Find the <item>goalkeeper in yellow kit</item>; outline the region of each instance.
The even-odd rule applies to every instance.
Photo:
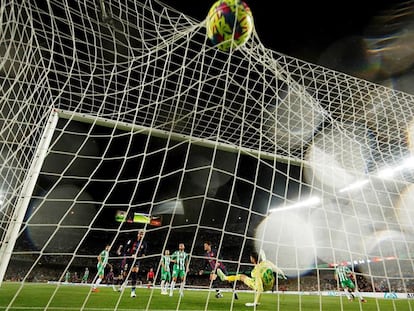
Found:
[[[243,274],[239,274],[227,276],[219,269],[217,269],[217,274],[222,281],[234,282],[239,280],[245,283],[249,287],[255,291],[255,298],[253,303],[246,303],[246,306],[254,307],[259,305],[260,298],[261,292],[272,290],[276,281],[276,277],[286,279],[284,272],[277,267],[273,263],[269,261],[264,258],[259,262],[259,254],[253,251],[250,255],[250,260],[253,265],[254,263],[254,268],[251,272],[251,278]]]

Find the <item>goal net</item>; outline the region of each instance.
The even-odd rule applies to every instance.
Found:
[[[277,278],[275,289],[262,294],[260,308],[264,310],[303,310],[307,309],[360,310],[358,298],[349,307],[346,294],[334,276],[335,267],[346,266],[356,275],[352,281],[373,310],[412,310],[414,294],[414,223],[413,96],[302,61],[267,49],[256,32],[244,46],[228,52],[220,51],[206,39],[204,21],[197,21],[156,0],[138,1],[87,0],[83,1],[12,1],[2,4],[0,36],[0,140],[0,310],[239,310],[254,299],[254,292],[241,280],[233,283],[210,279],[204,242],[210,242],[216,251],[211,259],[222,262],[229,276],[251,273],[250,253],[259,252],[284,271],[288,279]],[[173,254],[182,242],[189,259],[186,280],[178,279],[171,297],[161,295],[161,258],[167,249]],[[105,245],[110,244],[109,259],[102,281],[98,282],[97,257],[104,258]],[[141,228],[145,235],[142,243],[125,255]],[[152,267],[155,274],[153,283],[147,274]],[[223,292],[223,299],[215,298],[217,288]],[[131,299],[132,288],[136,287],[136,299]],[[129,269],[139,263],[138,273]]]

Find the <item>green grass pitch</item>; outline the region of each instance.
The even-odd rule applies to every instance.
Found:
[[[28,310],[69,311],[78,310],[93,311],[102,310],[166,310],[207,310],[211,311],[230,310],[254,310],[254,308],[243,305],[253,300],[253,292],[239,292],[239,300],[233,300],[231,292],[224,292],[224,298],[216,299],[213,291],[197,290],[186,290],[183,298],[179,297],[177,289],[173,297],[161,295],[158,288],[151,289],[143,288],[137,289],[137,298],[130,298],[130,290],[126,289],[124,293],[115,292],[109,287],[101,287],[99,293],[92,293],[89,286],[79,286],[26,283],[23,287],[18,283],[5,283],[0,288],[0,310]],[[414,301],[402,299],[398,300],[380,299],[368,299],[367,303],[361,304],[357,301],[349,302],[343,297],[332,297],[310,296],[265,293],[262,297],[261,304],[256,310],[271,311],[281,310],[285,311],[296,310],[310,311],[319,310],[333,311],[340,310],[377,310],[386,311],[395,310],[402,311],[414,310]]]

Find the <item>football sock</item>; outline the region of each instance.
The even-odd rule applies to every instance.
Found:
[[[239,281],[241,279],[240,275],[234,275],[230,276],[226,276],[225,279],[226,280],[230,282]]]

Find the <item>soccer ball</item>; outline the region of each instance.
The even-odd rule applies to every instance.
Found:
[[[253,30],[253,17],[250,9],[244,1],[238,0],[219,0],[210,8],[206,21],[207,35],[213,44],[217,46],[220,50],[225,51],[236,48],[246,43],[250,37]]]

